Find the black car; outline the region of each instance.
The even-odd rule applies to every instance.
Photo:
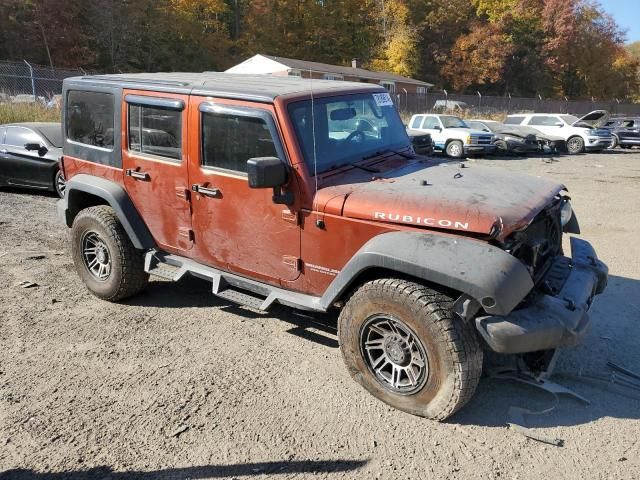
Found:
[[[498,154],[515,154],[538,153],[550,152],[551,153],[567,153],[566,141],[560,137],[549,135],[531,127],[518,125],[510,125],[490,120],[464,120],[473,129],[494,133],[495,139],[496,150]]]
[[[633,146],[640,146],[640,117],[621,117],[619,118],[613,118],[605,123],[604,127],[610,129],[613,137],[613,141],[610,148],[615,148],[619,146],[622,148],[630,148]]]
[[[60,197],[64,197],[65,181],[59,169],[58,161],[62,155],[62,132],[60,123],[17,123],[0,125],[0,186],[26,187],[56,192]]]
[[[419,155],[429,156],[433,154],[433,142],[430,134],[420,131],[408,129],[407,133],[412,143],[415,153]]]
[[[517,153],[522,154],[539,152],[540,148],[535,134],[519,130],[510,125],[505,125],[495,121],[483,120],[464,120],[471,129],[494,133],[495,139],[496,153],[501,154],[510,154]]]

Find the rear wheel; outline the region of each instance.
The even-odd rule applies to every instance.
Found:
[[[584,152],[584,140],[578,136],[570,137],[567,142],[567,146],[569,154],[576,154]]]
[[[482,371],[482,351],[473,328],[453,314],[452,299],[415,282],[398,279],[379,279],[363,284],[350,298],[340,313],[338,330],[342,355],[351,376],[375,397],[396,408],[412,414],[443,421],[461,408],[473,396]]]
[[[451,157],[456,158],[462,158],[464,154],[464,150],[462,141],[455,140],[448,143],[446,147],[446,154]]]
[[[148,275],[144,270],[143,252],[136,250],[111,207],[101,205],[82,210],[75,218],[71,229],[73,259],[77,272],[88,288],[96,296],[107,301],[118,301],[133,296],[145,288],[148,282]]]

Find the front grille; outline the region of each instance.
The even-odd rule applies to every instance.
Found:
[[[557,203],[543,211],[532,221],[526,229],[512,234],[506,243],[506,250],[526,265],[536,284],[543,277],[555,257],[562,253],[562,228],[560,222],[560,207],[562,202],[558,201]]]
[[[471,135],[471,144],[474,145],[491,145],[493,142],[493,136],[491,135]]]

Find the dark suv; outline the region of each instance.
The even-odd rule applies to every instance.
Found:
[[[633,146],[640,146],[640,117],[623,117],[610,120],[603,126],[611,130],[613,138],[611,149],[619,146],[622,148],[630,148]]]

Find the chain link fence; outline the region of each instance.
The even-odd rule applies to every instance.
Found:
[[[415,94],[397,93],[392,97],[403,117],[419,113],[445,113],[480,118],[494,118],[513,113],[533,112],[538,113],[563,113],[581,116],[595,110],[606,110],[614,115],[640,116],[640,103],[626,103],[617,99],[607,100],[583,100],[530,98],[506,96],[502,97],[475,95],[449,94],[444,92],[428,92],[424,94]]]
[[[640,115],[640,104],[630,103],[615,99],[609,100],[582,100],[529,98],[506,96],[502,97],[474,95],[450,94],[444,91],[421,94],[412,94],[396,92],[392,97],[403,117],[418,113],[448,113],[466,116],[496,118],[510,113],[527,112],[550,113],[567,113],[577,115],[583,115],[594,110],[606,110],[615,115]],[[45,103],[54,100],[56,95],[61,95],[63,80],[68,77],[96,73],[78,69],[64,69],[54,68],[22,62],[12,62],[0,61],[0,102],[30,102],[37,101]]]
[[[90,73],[80,69],[61,69],[32,64],[26,61],[20,62],[8,62],[0,61],[0,102],[7,102],[24,103],[37,101],[45,103],[55,99],[55,95],[60,95],[62,91],[62,83],[65,78]]]

